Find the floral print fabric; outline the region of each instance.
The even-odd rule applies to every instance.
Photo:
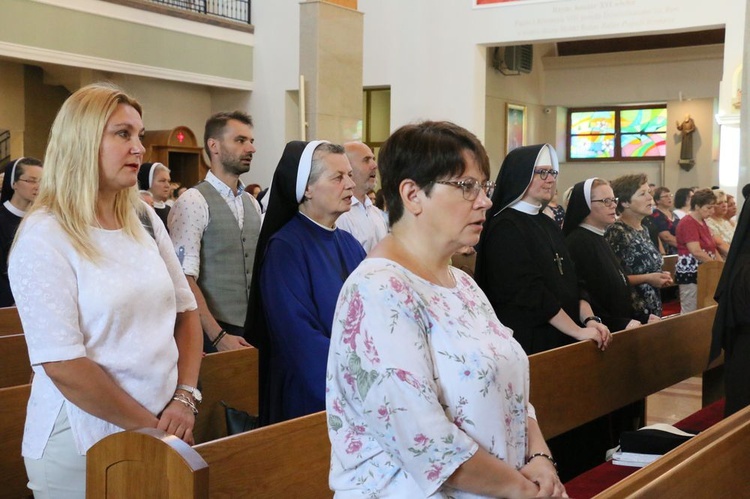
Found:
[[[653,243],[646,228],[638,230],[618,220],[606,230],[605,237],[619,260],[626,275],[638,275],[658,272],[662,272],[663,258]],[[662,313],[660,290],[646,283],[635,286],[636,294],[633,298],[634,309],[647,315],[652,314],[661,317]]]
[[[468,275],[452,267],[457,284],[453,289],[434,285],[386,258],[366,259],[343,285],[335,313],[328,362],[326,404],[332,452],[330,484],[337,497],[476,497],[443,485],[453,472],[476,452],[479,446],[517,469],[524,465],[527,445],[527,417],[536,417],[528,399],[529,387],[528,358],[512,336],[512,331],[500,323],[485,295]]]

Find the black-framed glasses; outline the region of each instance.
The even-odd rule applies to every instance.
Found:
[[[18,181],[22,181],[27,183],[31,185],[36,185],[40,184],[41,180],[39,179],[33,179],[35,178],[30,179],[18,178]]]
[[[596,200],[592,199],[591,202],[600,202],[606,207],[610,207],[614,205],[616,206],[619,200],[619,198],[615,197],[613,198],[608,198],[598,199]]]
[[[535,168],[534,173],[539,175],[542,180],[546,180],[550,174],[555,179],[558,177],[559,171],[552,169],[536,169]]]
[[[478,179],[470,178],[460,180],[452,180],[434,181],[438,184],[450,185],[462,189],[464,200],[471,201],[477,200],[480,190],[484,190],[486,196],[490,198],[492,195],[496,186],[496,183],[492,181],[488,181],[480,182]]]

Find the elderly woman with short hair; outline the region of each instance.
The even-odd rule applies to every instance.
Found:
[[[713,192],[716,197],[713,213],[705,220],[715,240],[718,250],[723,257],[726,257],[732,240],[734,235],[735,227],[725,216],[728,210],[728,198],[725,192],[720,189],[714,189]]]
[[[605,237],[621,264],[630,284],[636,288],[635,308],[643,314],[662,317],[662,304],[660,294],[660,289],[673,283],[670,274],[662,271],[663,260],[658,248],[654,246],[647,229],[640,223],[645,217],[651,215],[654,201],[650,193],[646,174],[624,175],[612,181],[611,186],[618,200],[617,212],[621,217],[606,230]]]
[[[261,364],[261,424],[273,423],[325,410],[325,373],[334,310],[339,291],[349,275],[365,257],[364,249],[351,234],[335,227],[335,222],[340,215],[350,210],[353,191],[352,169],[342,146],[323,141],[303,142],[295,141],[287,144],[272,180],[268,207],[257,245],[246,335],[260,348]]]

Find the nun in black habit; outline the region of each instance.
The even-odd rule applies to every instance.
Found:
[[[497,179],[497,185],[478,248],[475,279],[485,292],[502,323],[513,329],[515,338],[529,355],[581,340],[594,340],[600,349],[605,350],[611,340],[611,332],[593,312],[585,294],[579,286],[575,268],[559,226],[541,211],[554,194],[559,167],[555,150],[548,144],[519,147],[506,156]],[[603,462],[609,438],[603,437],[608,431],[606,421],[601,418],[547,441],[557,461],[560,479],[564,482]]]
[[[563,230],[569,252],[575,266],[581,287],[587,291],[593,311],[612,332],[639,326],[657,318],[635,310],[633,306],[633,295],[635,291],[629,283],[614,252],[604,237],[605,229],[615,221],[617,201],[608,182],[598,178],[591,178],[575,184],[570,197]]]
[[[569,254],[559,227],[541,211],[554,194],[559,167],[555,150],[548,144],[515,148],[505,159],[497,178],[497,187],[492,198],[493,205],[487,214],[487,221],[478,246],[475,278],[488,297],[502,323],[514,330],[514,337],[529,355],[565,345],[578,340],[593,340],[602,351],[610,344],[611,332],[593,312],[584,292],[580,289],[572,258]]]
[[[169,178],[169,170],[164,164],[158,162],[141,164],[137,175],[137,179],[139,190],[151,192],[154,199],[154,209],[156,213],[163,222],[165,227],[168,227],[167,223],[170,207],[165,202],[169,192],[168,186]],[[155,177],[164,175],[166,172],[167,182],[164,190],[157,195],[155,192]]]
[[[750,203],[746,201],[743,206],[717,289],[714,297],[718,304],[713,329],[713,338],[710,356],[712,362],[724,349],[724,377],[726,402],[724,415],[728,416],[750,405]]]

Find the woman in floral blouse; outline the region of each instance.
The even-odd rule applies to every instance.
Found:
[[[451,123],[427,122],[402,127],[388,139],[381,150],[379,163],[392,231],[345,282],[335,312],[328,363],[326,404],[332,452],[330,484],[337,497],[387,497],[567,496],[557,476],[553,460],[543,438],[529,400],[528,359],[508,328],[500,323],[486,297],[467,274],[449,266],[450,256],[462,247],[477,244],[494,185],[489,179],[489,163],[486,152],[474,135]]]
[[[650,193],[646,175],[640,174],[623,176],[614,180],[611,185],[615,195],[618,199],[617,212],[621,217],[606,230],[605,237],[621,264],[630,284],[635,287],[634,308],[647,316],[652,314],[661,318],[662,312],[662,304],[659,289],[672,284],[671,273],[662,271],[662,256],[653,243],[646,228],[642,226],[641,221],[652,213],[654,200]]]

